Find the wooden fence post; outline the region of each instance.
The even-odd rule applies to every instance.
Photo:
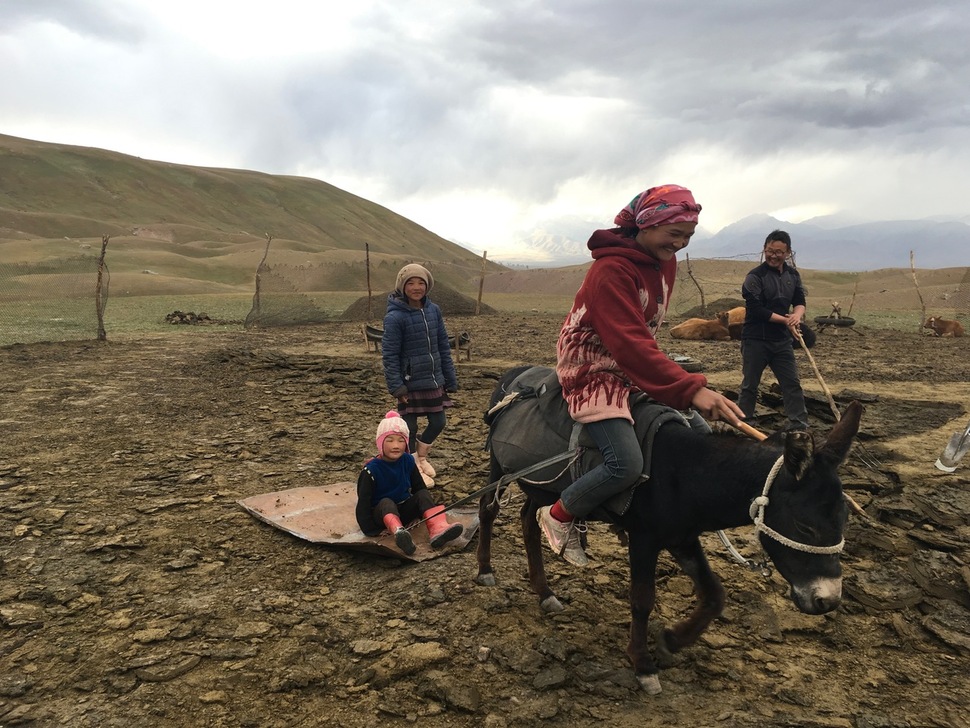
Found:
[[[106,249],[110,238],[108,235],[102,235],[102,244],[98,263],[96,287],[96,291],[97,333],[97,340],[102,341],[106,341],[106,331],[104,325],[104,312],[106,303],[103,294],[103,275],[105,264]]]
[[[479,315],[483,292],[484,278],[486,273],[487,251],[483,251],[479,287],[475,310],[475,316]]]
[[[367,320],[371,321],[372,311],[371,298],[372,294],[371,285],[369,252],[369,244],[365,242],[365,265],[366,273],[367,295]]]
[[[921,330],[926,319],[926,306],[922,296],[917,279],[914,256],[914,253],[911,249],[910,254],[910,263],[912,275],[916,289],[921,305],[921,317],[919,325],[919,329]]]

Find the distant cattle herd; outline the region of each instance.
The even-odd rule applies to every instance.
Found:
[[[714,319],[690,318],[670,328],[670,335],[676,339],[724,341],[741,339],[741,331],[745,316],[745,307],[739,306],[726,311],[717,312]],[[926,319],[923,327],[932,330],[936,337],[964,337],[964,328],[960,322],[932,316]],[[810,345],[815,342],[812,336]],[[846,323],[853,320],[845,318]]]

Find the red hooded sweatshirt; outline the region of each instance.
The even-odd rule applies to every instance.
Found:
[[[661,263],[644,251],[633,238],[624,237],[619,229],[595,231],[588,242],[594,261],[586,275],[560,333],[557,348],[557,373],[572,418],[581,423],[621,417],[633,421],[629,406],[629,393],[640,390],[659,402],[680,410],[688,409],[695,393],[708,384],[701,374],[689,374],[660,350],[654,337],[665,316],[676,277],[676,259]]]

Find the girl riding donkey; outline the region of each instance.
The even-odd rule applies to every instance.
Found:
[[[654,337],[664,319],[676,277],[676,253],[687,246],[696,227],[700,208],[689,190],[676,185],[664,185],[641,192],[615,217],[617,228],[595,231],[587,244],[594,260],[586,275],[560,333],[557,349],[557,373],[571,418],[583,424],[603,455],[603,462],[571,483],[552,506],[539,508],[536,518],[551,548],[575,565],[584,566],[588,563],[575,524],[615,494],[622,492],[642,476],[643,456],[633,425],[628,396],[639,390],[661,403],[680,410],[693,407],[708,419],[723,419],[736,426],[744,414],[734,402],[708,388],[705,376],[687,373],[660,350]]]
[[[410,432],[408,426],[396,411],[389,411],[378,427],[376,439],[378,455],[366,464],[359,475],[357,483],[358,502],[356,508],[356,519],[365,536],[377,536],[385,529],[394,536],[396,545],[407,555],[413,554],[416,549],[411,534],[403,525],[421,518],[426,521],[431,547],[436,551],[463,534],[462,524],[449,524],[442,505],[437,504],[425,485],[414,458],[408,451]]]

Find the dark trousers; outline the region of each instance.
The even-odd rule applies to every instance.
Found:
[[[374,517],[378,524],[383,524],[383,517],[390,513],[398,516],[405,526],[421,517],[423,513],[436,505],[434,498],[428,490],[422,489],[400,504],[396,503],[391,498],[382,498],[373,509]]]
[[[427,426],[420,435],[417,435],[419,414],[406,413],[401,415],[408,427],[411,434],[409,445],[411,452],[416,451],[416,441],[418,440],[427,445],[431,445],[444,429],[446,422],[446,414],[444,411],[425,413],[428,421]]]
[[[808,416],[793,349],[794,340],[789,337],[779,341],[767,341],[752,339],[744,339],[741,344],[742,356],[742,382],[738,405],[747,417],[754,416],[760,382],[764,369],[769,366],[778,382],[782,392],[785,413],[791,424],[803,427],[808,427]]]

